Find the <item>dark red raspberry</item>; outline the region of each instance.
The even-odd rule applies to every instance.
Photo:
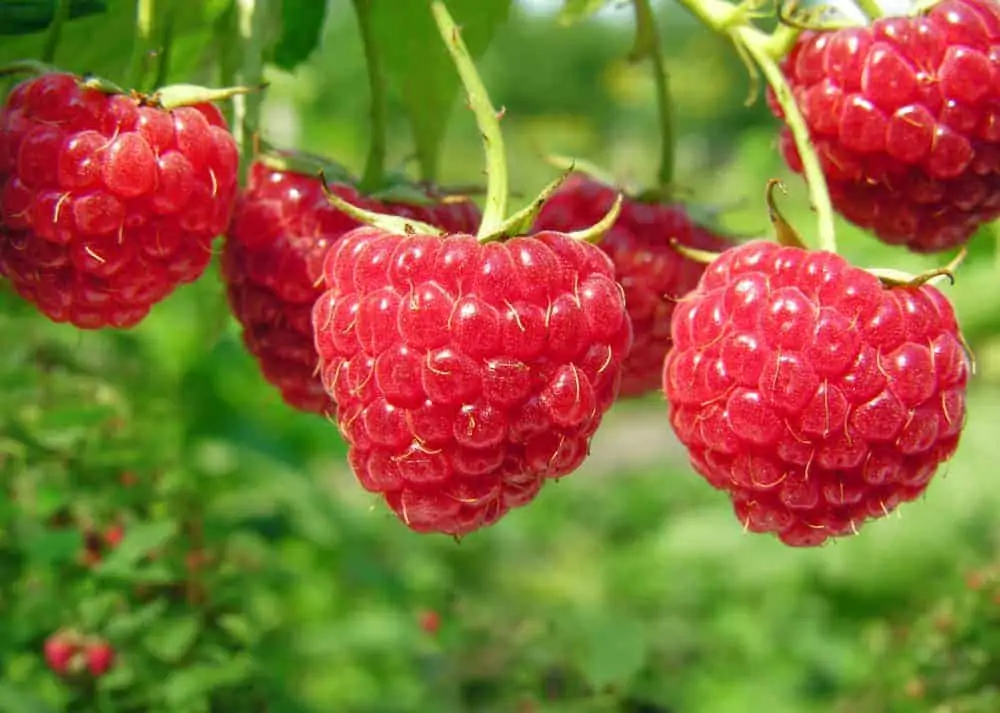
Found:
[[[631,326],[610,260],[597,247],[554,231],[481,244],[472,236],[396,235],[365,227],[351,232],[330,252],[323,268],[328,291],[316,302],[313,319],[324,384],[338,405],[338,423],[349,445],[349,461],[363,488],[383,495],[396,515],[413,530],[461,535],[496,522],[507,510],[531,502],[547,479],[568,475],[587,458],[590,439],[619,392],[622,361],[631,347]]]
[[[87,668],[93,676],[98,677],[103,676],[110,669],[113,664],[115,656],[114,651],[108,642],[98,642],[88,645],[85,651]]]
[[[63,632],[56,632],[48,637],[44,644],[44,656],[47,664],[52,671],[61,675],[68,672],[71,661],[79,649],[78,644],[70,636]]]
[[[321,413],[332,410],[333,406],[316,371],[317,362],[311,318],[312,305],[322,293],[320,282],[324,257],[336,240],[360,224],[332,206],[326,198],[319,178],[290,171],[274,170],[257,161],[251,167],[247,189],[239,197],[223,252],[223,273],[233,313],[242,326],[244,343],[259,363],[264,377],[278,388],[287,404],[303,411]],[[352,186],[335,182],[329,188],[347,201],[370,210],[393,213],[438,226],[450,232],[475,231],[480,215],[477,206],[468,200],[422,205],[386,204],[362,198]]]
[[[1000,5],[994,0],[943,0],[922,16],[881,18],[870,26],[802,34],[782,65],[807,123],[829,185],[833,205],[846,219],[875,233],[884,242],[903,245],[918,253],[944,250],[966,242],[978,226],[1000,216]],[[801,173],[801,160],[786,126],[780,140],[782,152],[791,169]],[[777,116],[783,116],[770,90],[769,103]]]
[[[647,203],[625,199],[618,219],[598,244],[615,264],[616,278],[624,289],[627,309],[633,325],[634,341],[632,349],[623,366],[624,370],[620,396],[626,397],[640,396],[660,388],[664,358],[671,345],[670,320],[676,301],[696,286],[705,266],[683,256],[671,244],[671,239],[676,239],[685,246],[718,252],[729,246],[726,241],[692,222],[683,206]],[[609,211],[617,195],[616,190],[583,175],[574,174],[543,208],[535,224],[535,230],[576,231],[595,224]]]
[[[179,285],[199,278],[210,261],[212,241],[228,224],[237,187],[238,150],[218,109],[206,104],[166,111],[128,95],[110,95],[84,87],[71,74],[53,73],[21,83],[10,94],[0,117],[0,271],[18,292],[51,319],[86,329],[135,326],[151,308]]]
[[[832,537],[854,534],[867,519],[880,517],[923,493],[940,465],[955,453],[964,423],[966,390],[970,367],[951,304],[934,286],[885,288],[878,278],[829,252],[812,252],[755,240],[725,252],[706,269],[697,289],[678,305],[673,318],[674,347],[665,361],[664,384],[674,431],[688,449],[693,467],[713,486],[729,492],[739,519],[752,532],[775,532],[788,545],[814,546]]]

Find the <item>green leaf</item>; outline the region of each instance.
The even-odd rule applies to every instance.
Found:
[[[225,614],[220,616],[217,622],[220,628],[222,629],[242,645],[252,646],[259,638],[259,637],[252,627],[247,617],[235,614]]]
[[[107,637],[114,640],[120,640],[130,637],[140,630],[145,629],[161,618],[169,606],[167,599],[159,599],[151,603],[134,610],[120,613],[111,619],[105,628],[104,632]]]
[[[572,25],[585,20],[595,14],[606,5],[609,4],[607,0],[564,0],[563,5],[557,17],[557,21],[564,26]]]
[[[639,672],[645,662],[648,644],[645,627],[637,619],[610,613],[594,613],[582,624],[580,632],[582,639],[578,652],[577,663],[583,675],[596,690],[611,684],[625,682]]]
[[[0,713],[56,713],[55,710],[42,701],[19,689],[7,684],[0,683]]]
[[[252,662],[246,657],[241,656],[225,662],[211,665],[195,665],[179,670],[163,682],[161,693],[168,703],[175,705],[191,703],[210,694],[214,689],[224,686],[234,686],[249,679],[253,671]]]
[[[417,157],[425,179],[432,180],[436,177],[439,147],[445,135],[449,115],[460,87],[459,75],[441,38],[427,2],[408,2],[377,2],[372,4],[371,19],[377,50],[382,58],[387,79],[401,95],[411,124]],[[473,58],[479,57],[485,51],[497,30],[508,18],[512,0],[448,0],[448,10],[462,30],[464,40]]]
[[[318,46],[325,23],[327,3],[314,0],[281,0],[281,34],[273,53],[273,63],[284,70],[291,71],[308,59]]]
[[[197,616],[187,616],[164,619],[145,637],[144,641],[147,649],[155,656],[168,663],[174,663],[181,659],[190,649],[194,643],[202,627],[202,623]]]
[[[161,547],[176,533],[176,524],[172,522],[162,521],[138,524],[127,529],[122,541],[99,566],[97,572],[103,574],[118,574],[132,569],[144,556]]]

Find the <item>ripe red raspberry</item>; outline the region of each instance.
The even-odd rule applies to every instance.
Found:
[[[624,199],[619,217],[598,244],[614,262],[617,281],[622,285],[634,335],[633,347],[623,366],[621,397],[639,396],[660,388],[664,358],[671,345],[670,320],[677,300],[694,288],[704,269],[703,265],[685,257],[670,245],[674,237],[684,246],[719,252],[729,245],[726,241],[692,222],[682,206],[646,203]],[[607,214],[618,194],[614,189],[580,174],[574,174],[543,208],[535,224],[535,230],[576,231],[594,224]]]
[[[68,635],[64,632],[56,632],[48,637],[44,644],[44,656],[47,664],[53,672],[62,675],[68,672],[71,661],[79,649],[77,643]]]
[[[8,278],[16,290],[50,319],[88,329],[107,327],[128,328],[140,322],[152,307],[181,284],[198,279],[210,261],[212,240],[228,223],[237,186],[238,152],[220,111],[208,104],[164,110],[135,95],[110,95],[84,86],[71,74],[52,73],[21,83],[10,93],[0,118],[0,273]]]
[[[322,290],[319,285],[324,257],[336,240],[361,224],[332,206],[325,197],[320,179],[291,171],[274,170],[257,161],[252,165],[246,190],[239,197],[223,252],[223,274],[232,311],[242,326],[245,345],[258,362],[265,378],[280,390],[286,403],[302,411],[322,413],[334,408],[317,374],[311,310]],[[455,232],[474,230],[481,214],[472,200],[425,205],[384,204],[362,197],[352,186],[339,183],[329,185],[332,191],[349,202],[370,210],[395,213]]]
[[[916,252],[940,251],[965,243],[980,224],[1000,217],[1000,5],[996,0],[943,0],[922,16],[880,18],[870,26],[802,34],[782,65],[807,124],[828,182],[834,207],[849,221],[872,231],[886,243],[904,245]],[[781,150],[790,167],[800,173],[803,167],[787,126],[782,132]],[[769,104],[778,117],[784,116],[769,89]]]
[[[472,235],[397,235],[366,227],[346,235],[329,254],[323,269],[328,291],[316,302],[313,317],[324,385],[337,404],[339,426],[349,444],[349,461],[363,488],[383,495],[395,514],[414,531],[461,535],[495,522],[510,509],[531,502],[547,478],[559,478],[575,470],[587,456],[590,439],[620,390],[621,364],[631,345],[631,327],[610,259],[595,246],[551,231],[500,242],[479,243]]]
[[[93,676],[98,677],[103,676],[110,669],[113,664],[115,656],[114,651],[108,642],[98,642],[88,645],[85,651],[87,668]]]
[[[712,486],[730,492],[738,518],[753,532],[775,532],[788,545],[815,546],[832,537],[853,534],[867,519],[880,517],[924,492],[939,466],[955,453],[964,421],[969,364],[951,304],[934,286],[885,288],[877,277],[828,252],[811,252],[757,240],[729,250],[709,266],[696,289],[675,310],[672,327],[674,347],[666,359],[663,384],[675,433],[688,449],[692,465]]]

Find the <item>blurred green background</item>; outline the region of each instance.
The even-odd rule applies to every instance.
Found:
[[[362,712],[545,711],[661,713],[775,713],[1000,710],[996,692],[969,682],[982,708],[940,708],[906,695],[904,686],[925,659],[923,643],[895,646],[894,634],[964,587],[964,572],[994,558],[999,531],[996,420],[1000,414],[1000,317],[993,235],[983,230],[954,287],[947,287],[978,359],[962,446],[922,500],[864,528],[860,536],[814,550],[793,550],[768,537],[743,533],[725,498],[694,476],[670,430],[662,397],[619,405],[607,416],[584,467],[490,529],[461,540],[412,534],[355,484],[334,425],[285,408],[244,351],[215,270],[158,307],[141,327],[124,334],[83,333],[46,323],[0,286],[0,474],[31,469],[98,499],[119,469],[178,472],[203,493],[210,538],[237,540],[268,559],[272,572],[241,592],[241,605],[270,631],[259,658],[309,710]],[[626,180],[650,184],[656,174],[657,120],[648,70],[625,60],[634,31],[626,2],[572,28],[558,24],[552,3],[518,4],[480,64],[495,104],[508,110],[503,122],[514,189],[525,201],[556,174],[541,158],[547,152],[587,157]],[[788,173],[775,151],[776,126],[761,99],[747,107],[747,73],[726,41],[701,29],[672,4],[657,2],[674,95],[679,181],[693,204],[717,212],[717,226],[742,237],[768,234],[763,188],[771,177],[786,179],[785,216],[811,241],[814,225],[801,179]],[[368,98],[361,49],[349,3],[333,2],[320,50],[292,74],[270,69],[262,122],[265,138],[276,144],[326,154],[360,172],[367,147]],[[457,101],[440,161],[444,184],[482,184],[482,154],[471,114]],[[942,262],[894,251],[840,222],[841,251],[859,264],[917,270]],[[130,424],[110,453],[79,412],[83,400],[107,408]],[[56,60],[79,71],[123,55],[122,48],[82,42],[62,48]],[[178,39],[176,76],[199,77],[206,38],[197,27]],[[12,633],[0,654],[8,682],[30,681],[37,652],[16,652]],[[412,147],[397,97],[393,97],[390,159],[405,167]],[[39,41],[5,39],[4,55],[33,52]],[[419,627],[425,609],[440,613],[441,631],[432,636]],[[45,698],[58,701],[57,683],[45,680]],[[38,455],[66,451],[81,460]],[[206,2],[206,18],[225,3]]]

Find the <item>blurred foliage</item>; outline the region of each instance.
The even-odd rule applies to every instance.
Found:
[[[0,285],[0,482],[7,496],[0,503],[0,711],[243,711],[647,713],[991,712],[1000,709],[994,686],[1000,658],[995,583],[969,590],[965,574],[998,559],[1000,492],[993,481],[1000,400],[1000,330],[994,236],[984,229],[949,294],[980,360],[962,447],[924,499],[852,538],[815,551],[789,550],[772,538],[743,534],[724,499],[691,474],[657,399],[617,406],[605,421],[585,467],[497,526],[461,541],[411,534],[355,484],[333,425],[286,408],[244,351],[215,270],[158,306],[140,328],[124,333],[83,333],[47,323]],[[504,119],[512,179],[526,197],[555,175],[541,158],[549,152],[584,156],[635,182],[655,176],[656,115],[647,69],[624,61],[632,38],[628,6],[571,23],[515,5],[482,59],[483,76]],[[775,126],[761,100],[746,108],[747,74],[725,41],[700,29],[671,5],[658,3],[675,98],[681,195],[736,235],[766,235],[765,180],[781,176],[790,188],[781,208],[808,239],[812,220],[801,180],[787,173],[775,151]],[[274,54],[291,72],[269,65],[263,127],[269,141],[332,156],[360,170],[369,139],[367,79],[350,4],[335,2],[313,53]],[[67,68],[123,77],[131,50],[132,2],[110,0],[109,14],[72,22],[56,57]],[[226,0],[178,0],[170,79],[218,83],[219,28],[228,27]],[[108,638],[122,656],[94,691],[62,680],[46,668],[40,652],[46,635],[68,625]],[[455,185],[482,183],[481,149],[471,115],[454,101],[441,156],[441,179]],[[842,250],[857,263],[919,270],[940,260],[895,251],[840,222]],[[94,567],[79,561],[89,529],[123,521],[127,539]],[[414,150],[398,85],[390,100],[390,156],[400,166]],[[4,39],[0,59],[38,55],[42,36]],[[440,630],[421,628],[427,610],[440,616]],[[210,564],[192,572],[191,551]],[[122,473],[135,474],[136,486],[122,486]]]

